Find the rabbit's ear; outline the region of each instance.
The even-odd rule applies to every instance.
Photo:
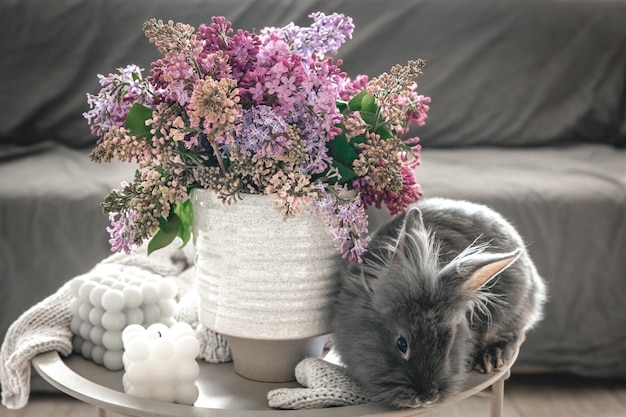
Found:
[[[462,284],[462,290],[469,292],[473,292],[481,288],[499,274],[515,262],[519,257],[521,253],[521,248],[512,252],[499,254],[483,252],[471,255],[464,259],[459,268],[465,272],[465,276],[469,275]]]
[[[424,230],[423,220],[421,211],[416,207],[411,207],[405,215],[404,222],[399,232],[395,249],[394,261],[398,261],[398,255],[402,255],[403,251],[411,251],[416,242],[409,240],[415,238],[415,232]]]
[[[421,211],[416,206],[410,208],[407,212],[405,216],[404,224],[402,230],[403,234],[406,230],[410,230],[423,229],[424,227],[423,220]]]

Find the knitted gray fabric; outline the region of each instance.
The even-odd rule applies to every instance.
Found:
[[[0,351],[0,380],[2,387],[2,404],[10,409],[16,409],[24,407],[28,400],[30,388],[30,381],[31,359],[39,353],[55,350],[66,356],[72,351],[72,334],[70,328],[72,317],[69,307],[72,297],[69,281],[55,293],[32,307],[20,316],[9,328]]]
[[[297,365],[295,371],[297,381],[306,388],[285,388],[273,390],[268,393],[268,402],[270,407],[282,409],[311,409],[364,404],[370,401],[360,391],[358,387],[349,377],[343,367],[318,358],[306,358]]]
[[[189,323],[195,331],[196,337],[200,343],[200,352],[198,357],[209,363],[216,363],[227,362],[232,360],[230,349],[225,338],[211,330],[206,328],[200,323],[198,318],[199,304],[200,297],[196,291],[189,291],[179,300],[179,307],[175,319],[178,321]]]
[[[70,288],[72,279],[54,293],[25,312],[10,326],[0,349],[0,380],[2,387],[2,404],[10,409],[19,409],[27,404],[30,392],[31,359],[42,352],[57,351],[63,355],[69,355],[72,350],[72,334],[70,328],[72,317],[69,307],[72,299]],[[104,260],[91,271],[74,279],[87,276],[101,265],[110,264],[143,269],[165,277],[176,279],[179,289],[179,309],[175,318],[180,321],[188,322],[195,330],[201,345],[200,358],[212,363],[229,361],[231,357],[227,343],[221,336],[201,326],[197,320],[198,306],[192,290],[193,275],[192,258],[193,248],[188,246],[182,251],[177,249],[180,241],[155,252],[148,257],[144,248],[132,255],[115,254]],[[101,271],[108,270],[103,267]]]

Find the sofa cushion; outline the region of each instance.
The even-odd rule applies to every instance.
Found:
[[[568,0],[448,0],[262,0],[57,0],[44,2],[37,0],[2,0],[0,11],[0,108],[10,110],[0,118],[0,143],[24,144],[52,140],[73,146],[89,146],[95,141],[81,115],[87,108],[85,93],[99,90],[96,74],[106,74],[132,62],[146,69],[158,52],[142,35],[142,23],[149,18],[187,22],[197,26],[214,15],[225,15],[235,26],[251,30],[268,25],[280,26],[293,21],[302,25],[308,24],[307,14],[313,11],[343,12],[354,18],[356,28],[353,39],[340,50],[345,70],[352,75],[363,73],[373,76],[409,59],[422,58],[428,60],[420,90],[433,98],[430,117],[426,126],[418,131],[426,146],[505,145],[535,145],[559,141],[590,141],[619,144],[626,144],[625,97],[626,47],[625,2],[617,0],[588,1]]]
[[[420,83],[422,92],[432,97],[430,116],[425,127],[417,131],[425,146],[531,146],[567,142],[595,142],[625,145],[626,61],[626,3],[622,1],[545,1],[455,0],[417,2],[412,6],[396,12],[393,34],[379,47],[389,49],[401,39],[412,39],[402,43],[404,50],[425,59],[427,63]],[[381,57],[381,61],[389,61],[390,53]],[[393,12],[380,16],[380,21]]]

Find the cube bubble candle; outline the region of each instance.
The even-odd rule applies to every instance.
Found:
[[[70,327],[73,334],[73,350],[86,358],[113,371],[123,369],[122,355],[123,351],[122,332],[127,325],[134,324],[149,325],[156,323],[173,324],[177,306],[175,299],[178,290],[176,282],[172,279],[163,277],[140,268],[113,264],[100,264],[90,272],[73,280],[70,287],[73,297],[69,308],[73,316]]]
[[[124,349],[123,361],[125,372],[123,378],[124,389],[127,394],[144,398],[190,405],[194,404],[198,397],[199,391],[195,381],[199,374],[199,366],[196,360],[200,349],[200,345],[192,330],[191,326],[186,323],[178,322],[169,327],[160,323],[151,325],[147,329],[139,325],[130,325],[125,328],[122,334]]]

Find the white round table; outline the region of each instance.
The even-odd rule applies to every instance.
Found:
[[[264,383],[247,380],[234,372],[232,363],[218,364],[200,363],[200,375],[197,381],[200,392],[199,397],[194,406],[190,406],[145,399],[128,395],[123,392],[122,377],[123,371],[112,372],[78,355],[71,355],[66,358],[54,351],[38,355],[32,361],[33,367],[42,377],[59,390],[77,399],[95,406],[99,417],[104,417],[107,410],[130,416],[211,417],[336,417],[378,416],[399,417],[425,414],[438,407],[415,409],[391,409],[372,404],[308,410],[281,410],[271,409],[267,404],[267,393],[271,390],[284,387],[299,387],[298,383]],[[507,368],[499,372],[490,374],[471,373],[461,393],[450,401],[458,401],[483,391],[491,387],[491,417],[501,417],[504,391],[504,382],[510,375],[510,366],[514,359]]]

